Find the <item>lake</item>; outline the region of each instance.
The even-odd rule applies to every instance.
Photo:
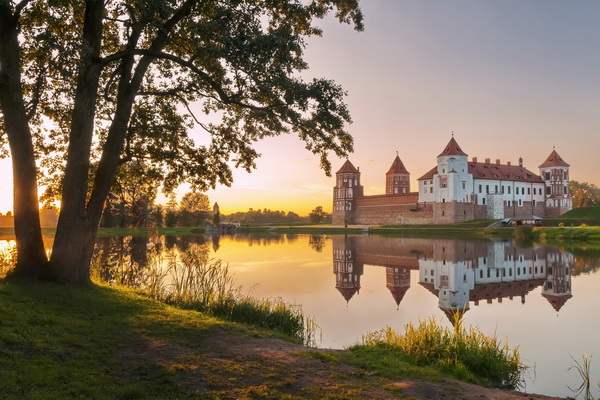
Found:
[[[450,328],[449,312],[466,307],[465,324],[479,327],[484,333],[508,340],[511,347],[518,346],[525,363],[529,366],[523,391],[566,397],[576,395],[569,387],[576,388],[582,383],[576,370],[567,370],[586,353],[597,356],[591,362],[592,394],[596,399],[600,394],[600,343],[595,335],[600,331],[600,259],[597,251],[584,248],[568,249],[541,245],[521,246],[507,240],[467,240],[382,237],[362,235],[300,235],[299,234],[238,234],[229,236],[135,237],[98,238],[95,262],[108,267],[102,268],[103,277],[138,285],[152,262],[191,252],[200,260],[219,259],[228,264],[237,284],[256,297],[279,297],[289,303],[300,304],[306,314],[314,317],[321,330],[320,347],[340,349],[360,341],[363,334],[389,326],[401,332],[406,324],[433,316]]]

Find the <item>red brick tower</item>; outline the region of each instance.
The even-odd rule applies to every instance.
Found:
[[[386,195],[397,194],[406,194],[410,192],[410,173],[406,169],[398,155],[397,155],[392,164],[389,170],[386,174]]]
[[[348,159],[336,173],[336,185],[334,188],[333,215],[333,224],[340,225],[352,224],[354,213],[356,209],[356,199],[363,196],[363,188],[360,183],[360,172]]]
[[[545,182],[545,189],[546,217],[553,217],[558,216],[572,209],[572,198],[568,188],[569,174],[569,164],[565,162],[559,154],[554,149],[544,162],[539,167],[540,175]]]

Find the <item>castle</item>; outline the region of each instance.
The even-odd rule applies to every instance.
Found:
[[[569,166],[554,149],[539,167],[539,175],[524,167],[522,157],[517,165],[501,164],[499,158],[493,163],[488,159],[480,163],[475,156],[471,161],[453,137],[437,157],[437,165],[418,179],[418,192],[410,192],[410,174],[397,155],[386,175],[386,194],[365,196],[360,180],[360,172],[348,159],[336,173],[336,184],[333,197],[333,224],[341,225],[354,224],[376,225],[453,223],[486,218],[499,219],[532,216],[543,217],[557,217],[572,208],[572,198],[568,189]]]

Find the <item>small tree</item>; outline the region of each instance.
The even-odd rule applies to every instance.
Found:
[[[180,205],[180,224],[190,226],[188,225],[200,226],[207,218],[210,207],[210,202],[208,196],[202,193],[196,192],[189,192],[183,196]]]
[[[322,206],[318,206],[314,209],[313,209],[309,215],[310,222],[313,224],[319,224],[324,223],[331,219],[331,215],[323,210]]]
[[[220,223],[220,212],[218,211],[213,214],[212,222],[215,226],[216,225]]]

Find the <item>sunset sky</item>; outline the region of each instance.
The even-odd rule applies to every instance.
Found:
[[[597,0],[488,0],[371,0],[362,3],[365,19],[365,32],[357,33],[348,26],[338,24],[331,18],[318,23],[325,30],[324,37],[309,40],[305,56],[311,67],[305,76],[332,78],[348,91],[347,101],[354,122],[348,129],[355,139],[355,152],[349,158],[361,171],[365,194],[383,193],[386,174],[397,152],[411,175],[413,191],[416,187],[416,180],[434,166],[438,155],[453,134],[469,157],[499,159],[515,163],[521,155],[525,166],[535,172],[555,146],[557,151],[571,166],[571,178],[600,185],[600,5]],[[207,193],[212,202],[217,201],[223,213],[260,208],[291,210],[305,214],[319,204],[331,211],[333,178],[327,178],[319,168],[318,159],[306,150],[297,138],[289,136],[264,140],[256,146],[262,156],[252,174],[237,170],[232,188],[220,187]],[[0,213],[12,208],[10,164],[3,159],[0,163]],[[344,161],[332,158],[334,173]],[[187,189],[181,187],[179,198]]]

